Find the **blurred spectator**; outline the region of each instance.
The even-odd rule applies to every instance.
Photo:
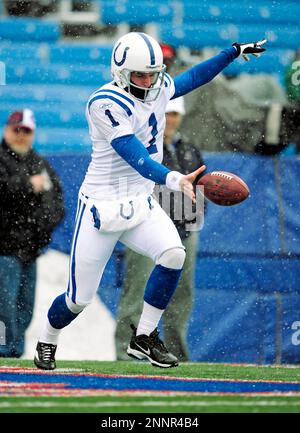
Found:
[[[32,148],[36,126],[33,112],[28,109],[11,113],[4,129],[4,136],[0,149],[0,199],[1,203],[0,226],[0,321],[5,329],[5,335],[0,335],[0,357],[19,357],[23,354],[25,333],[30,323],[33,314],[36,280],[36,260],[44,248],[49,244],[53,230],[62,220],[64,216],[64,208],[63,195],[59,180],[53,169],[46,160],[36,153]]]
[[[201,150],[213,151],[215,152],[232,151],[267,154],[275,154],[281,152],[280,138],[277,132],[280,125],[280,118],[278,114],[278,106],[283,107],[287,102],[285,92],[276,79],[268,74],[242,74],[230,80],[220,73],[217,79],[198,89],[186,95],[186,115],[182,123],[181,129],[190,141],[196,145],[201,143]]]
[[[164,63],[166,66],[167,71],[170,73],[170,68],[175,65],[174,64],[177,57],[177,53],[175,48],[168,44],[162,43],[160,43],[160,46],[162,50],[164,61]]]
[[[217,152],[228,151],[234,151],[272,155],[279,153],[286,145],[287,138],[282,120],[286,116],[291,117],[290,113],[286,114],[285,107],[288,102],[284,90],[274,77],[268,74],[248,74],[244,73],[238,76],[229,78],[220,73],[216,79],[197,89],[185,95],[186,114],[183,119],[180,130],[189,141],[202,150]],[[179,58],[175,49],[167,44],[161,44],[168,66],[168,72],[172,75],[177,75],[191,66]],[[189,63],[192,58],[188,58]]]
[[[51,13],[57,12],[58,0],[39,0],[41,1],[35,0],[4,0],[4,4],[8,15],[19,16],[29,16],[40,17],[45,15]]]
[[[45,15],[59,12],[59,9],[62,3],[58,0],[4,0],[4,4],[8,15],[21,16],[26,16],[41,17]],[[89,0],[84,1],[82,0],[71,0],[66,3],[66,7],[70,9],[70,12],[82,12],[91,11],[93,5],[93,1]]]
[[[291,155],[300,152],[300,49],[292,61],[288,66],[285,75],[285,101],[268,104],[266,107],[265,134],[262,140],[258,142],[255,148],[256,153],[267,155],[274,155],[280,153],[284,155]]]
[[[283,108],[282,115],[282,120],[281,133],[283,142],[287,147],[286,152],[287,154],[296,153],[300,153],[300,48],[291,63],[288,66],[286,71],[285,80],[286,92],[289,103]]]
[[[198,231],[190,231],[187,224],[191,222],[186,219],[177,220],[174,210],[175,204],[182,204],[182,192],[174,193],[174,201],[170,210],[169,202],[161,205],[173,220],[186,249],[186,258],[183,272],[178,286],[163,316],[163,328],[165,344],[180,361],[187,361],[189,357],[188,348],[186,340],[187,327],[192,307],[194,287],[194,275],[199,233]],[[137,323],[143,308],[143,295],[146,283],[155,264],[148,258],[138,254],[127,248],[125,254],[126,270],[121,297],[119,303],[116,321],[117,322],[115,335],[116,353],[118,360],[129,360],[126,352],[127,346],[131,334],[130,323]],[[166,124],[164,138],[164,155],[163,164],[172,169],[186,174],[193,171],[204,164],[199,150],[183,139],[178,132],[185,111],[183,98],[178,98],[169,102],[166,111]]]
[[[300,48],[296,53],[294,58],[288,66],[286,70],[285,81],[287,96],[290,102],[300,106]]]

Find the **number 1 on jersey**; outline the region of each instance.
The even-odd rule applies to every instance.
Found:
[[[106,109],[105,111],[105,115],[109,117],[110,121],[112,122],[112,126],[114,127],[119,126],[119,122],[115,120],[111,113],[109,109]]]
[[[156,135],[158,134],[157,125],[157,120],[154,113],[152,113],[149,119],[148,125],[152,127],[151,132],[152,137],[149,141],[150,146],[147,147],[147,150],[149,154],[153,154],[158,152],[156,144],[155,145],[156,139]]]

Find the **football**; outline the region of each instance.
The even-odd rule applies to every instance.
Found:
[[[223,171],[214,171],[210,173],[207,173],[199,179],[197,185],[204,187],[204,195],[207,199],[216,204],[223,206],[231,206],[242,202],[248,197],[250,192],[248,187],[246,183],[240,178],[236,175],[232,173]]]

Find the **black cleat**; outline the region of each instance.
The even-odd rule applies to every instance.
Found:
[[[34,362],[37,367],[41,369],[48,370],[53,370],[56,368],[55,355],[57,345],[50,344],[46,343],[38,342],[37,344],[36,351],[34,359]]]
[[[130,342],[127,349],[127,354],[132,357],[140,360],[144,359],[148,359],[153,366],[157,366],[162,368],[166,368],[178,366],[178,359],[172,354],[168,351],[161,340],[159,339],[158,334],[159,334],[157,328],[148,336],[146,335],[142,335],[136,336],[136,329],[133,324],[131,327],[133,330],[133,334]]]

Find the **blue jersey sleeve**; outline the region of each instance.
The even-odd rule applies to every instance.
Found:
[[[112,140],[111,144],[115,151],[131,166],[144,177],[158,184],[165,184],[167,175],[170,171],[167,167],[153,160],[150,156],[147,150],[134,134],[123,136]]]
[[[174,78],[175,92],[171,99],[173,99],[186,94],[199,87],[209,82],[216,76],[238,56],[237,50],[233,47],[231,47],[222,51],[217,55],[195,66]]]

